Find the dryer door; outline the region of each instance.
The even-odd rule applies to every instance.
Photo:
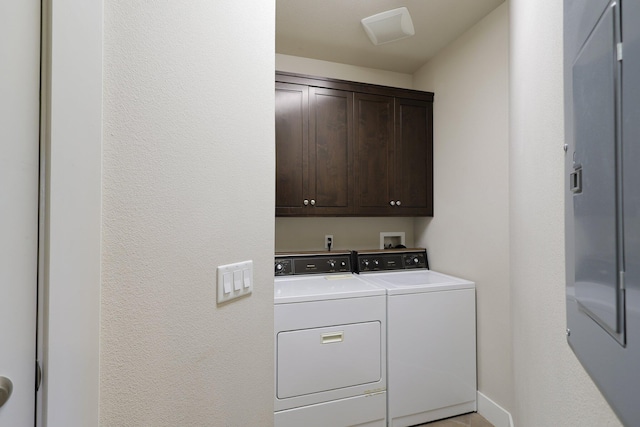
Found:
[[[277,398],[283,399],[380,381],[382,373],[381,346],[381,324],[377,321],[361,323],[283,332],[279,333],[277,339]]]

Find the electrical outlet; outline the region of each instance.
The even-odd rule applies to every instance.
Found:
[[[325,240],[324,247],[325,249],[329,249],[334,247],[333,235],[325,235]]]

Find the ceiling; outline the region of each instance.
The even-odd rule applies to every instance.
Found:
[[[503,0],[284,0],[276,0],[276,53],[329,61],[411,74],[415,72],[442,48],[454,40],[502,3]],[[416,35],[405,39],[376,46],[371,43],[360,23],[362,18],[404,6],[410,11]]]

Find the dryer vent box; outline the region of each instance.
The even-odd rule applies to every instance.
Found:
[[[405,232],[380,232],[380,245],[379,249],[389,249],[393,248],[406,246],[405,243]]]

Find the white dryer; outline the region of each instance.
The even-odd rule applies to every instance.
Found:
[[[360,276],[369,282],[386,290],[387,296],[387,371],[388,425],[395,427],[410,426],[465,413],[476,411],[476,330],[475,283],[429,270],[426,249],[390,250],[358,251],[355,257]]]
[[[276,427],[340,427],[355,426],[386,427],[386,292],[352,273],[350,252],[327,252],[329,253],[275,254],[274,305],[275,375],[274,418]]]

